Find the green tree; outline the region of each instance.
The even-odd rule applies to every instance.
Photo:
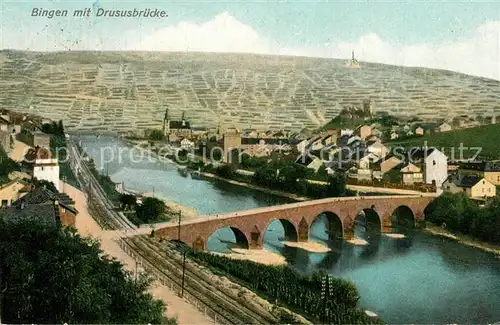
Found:
[[[236,169],[233,165],[229,164],[223,164],[219,166],[218,166],[215,171],[218,176],[225,178],[231,179],[236,173]]]
[[[38,180],[37,178],[33,178],[31,182],[35,187],[44,187],[49,190],[55,193],[58,193],[58,191],[54,183],[50,181],[44,180]]]
[[[16,162],[9,158],[7,154],[2,146],[0,146],[0,184],[1,184],[8,181],[8,176],[11,172],[20,170],[20,165]]]
[[[151,197],[143,199],[143,203],[136,206],[136,216],[144,223],[150,223],[159,221],[163,221],[165,217],[166,208],[165,203],[161,200]]]
[[[153,140],[157,141],[161,141],[165,139],[165,137],[162,131],[160,130],[153,130],[150,134],[150,139]]]
[[[328,184],[326,188],[326,196],[333,197],[339,197],[346,196],[347,191],[346,190],[347,181],[346,176],[344,173],[335,173],[335,174],[329,177],[328,180]]]
[[[163,302],[155,299],[146,291],[151,283],[151,279],[141,275],[135,282],[131,273],[125,270],[121,263],[104,255],[97,241],[79,236],[74,229],[61,229],[49,223],[44,219],[33,216],[33,218],[6,221],[0,218],[0,300],[0,312],[1,320],[6,323],[49,323],[53,324],[72,323],[116,323],[120,324],[175,323],[173,319],[164,319],[165,306]]]
[[[129,208],[135,207],[136,205],[137,200],[135,196],[130,194],[123,194],[121,195],[120,196],[120,201],[121,207],[125,210]]]
[[[57,134],[63,136],[65,136],[64,126],[63,125],[63,121],[61,120],[59,120],[57,130]]]

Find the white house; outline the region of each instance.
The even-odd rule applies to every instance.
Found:
[[[0,131],[2,131],[6,132],[11,133],[11,126],[10,119],[6,116],[2,115],[1,117],[0,115]]]
[[[367,143],[368,147],[367,148],[368,152],[372,153],[382,158],[385,157],[389,152],[389,150],[385,145],[381,144],[383,143],[379,140],[372,143]]]
[[[345,136],[343,135],[351,136],[354,132],[354,130],[350,129],[341,129],[340,136]]]
[[[309,142],[309,140],[305,139],[307,140],[304,140],[297,144],[296,147],[299,153],[304,153],[306,149]]]
[[[392,131],[390,135],[390,139],[393,140],[398,139],[399,136],[397,132],[393,131]]]
[[[420,168],[411,163],[408,163],[407,165],[402,168],[401,168],[400,172],[402,173],[403,179],[403,183],[405,184],[409,184],[422,183],[423,181],[423,173],[422,173]]]
[[[359,169],[370,169],[370,164],[375,162],[380,159],[379,158],[379,157],[373,153],[369,153],[361,158],[358,162],[358,165]]]
[[[323,142],[322,144],[322,139],[320,136],[320,138],[314,141],[311,146],[311,150],[315,151],[317,150],[321,150],[324,146]]]
[[[455,174],[448,177],[443,184],[443,188],[444,192],[456,193],[463,192],[469,197],[473,198],[492,197],[496,196],[496,186],[483,177],[474,174],[470,175],[465,175]]]
[[[181,148],[187,150],[192,149],[194,146],[194,142],[191,141],[186,138],[185,137],[182,141],[181,139]]]
[[[32,177],[40,180],[44,180],[52,182],[55,186],[58,191],[60,190],[59,182],[60,178],[59,167],[57,158],[53,158],[50,152],[47,148],[39,147],[35,147],[34,149],[30,149],[25,156],[25,162],[31,167],[32,171]]]
[[[302,155],[301,155],[296,159],[295,163],[300,164],[317,172],[322,165],[324,164],[322,160],[312,155],[308,154],[304,154]]]
[[[411,163],[416,164],[422,164],[424,171],[424,182],[427,184],[431,184],[435,183],[437,188],[440,188],[448,176],[448,167],[447,158],[445,154],[435,148],[424,147],[422,148],[415,148],[410,151]]]
[[[442,124],[438,127],[438,131],[441,132],[447,132],[452,130],[452,126],[446,122]]]

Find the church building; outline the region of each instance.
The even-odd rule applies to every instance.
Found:
[[[185,112],[183,112],[181,120],[170,120],[168,107],[165,112],[163,123],[163,133],[166,139],[171,142],[181,141],[184,138],[190,139],[192,136],[192,130],[189,122],[185,118]]]

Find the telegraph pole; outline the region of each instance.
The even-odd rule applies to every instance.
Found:
[[[326,274],[321,280],[321,296],[320,294],[322,306],[321,311],[320,322],[323,323],[325,322],[326,306],[326,276],[327,278]]]
[[[184,289],[185,273],[186,255],[187,251],[184,247],[183,257],[183,261],[182,278],[181,293],[180,297],[183,298]]]
[[[65,193],[65,184],[67,180],[67,178],[68,177],[64,176],[61,178],[63,179],[62,186],[62,192]]]
[[[178,240],[179,244],[181,241],[180,236],[181,234],[180,235],[181,230],[180,232],[181,226],[181,211],[179,211],[178,218]]]
[[[138,276],[138,262],[136,258],[135,260],[135,282],[137,282]]]

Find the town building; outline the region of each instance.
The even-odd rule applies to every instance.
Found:
[[[174,142],[178,141],[183,138],[191,139],[192,135],[191,125],[185,118],[185,114],[183,111],[181,120],[171,120],[169,114],[169,109],[167,108],[165,112],[163,123],[163,133],[166,139],[170,142]]]
[[[6,131],[0,131],[0,145],[6,153],[10,153],[10,152],[12,148],[12,143],[11,134]]]
[[[51,181],[59,192],[59,182],[60,178],[58,159],[53,157],[48,148],[37,146],[37,147],[29,149],[26,155],[23,163],[27,166],[32,177],[41,180]]]
[[[423,169],[424,177],[424,182],[427,184],[435,184],[436,188],[439,188],[441,186],[448,176],[448,166],[447,159],[446,155],[437,149],[428,147],[421,148],[414,148],[409,151],[410,162]]]
[[[424,134],[424,129],[421,127],[417,127],[415,130],[415,134],[421,136],[425,135]]]
[[[443,192],[456,193],[464,192],[468,197],[473,198],[480,198],[491,197],[496,196],[496,186],[483,177],[476,175],[470,175],[452,174],[447,178],[443,184]]]
[[[0,131],[6,132],[10,134],[12,130],[11,129],[11,123],[7,115],[3,115],[1,116],[0,117]]]
[[[380,140],[378,140],[374,142],[368,142],[367,145],[367,151],[376,155],[381,158],[383,158],[388,154],[390,150],[384,145],[382,143]]]
[[[242,144],[242,140],[241,133],[237,132],[226,132],[223,137],[223,162],[231,162],[231,154],[232,150],[240,148]]]
[[[421,183],[423,183],[424,179],[423,174],[420,168],[415,165],[411,163],[407,163],[406,165],[402,167],[400,171],[402,174],[402,178],[403,184],[410,185]]]
[[[460,162],[458,165],[458,173],[462,175],[467,175],[474,174],[483,177],[490,182],[496,186],[500,186],[500,163],[497,163],[485,161],[475,161],[471,162]]]
[[[394,156],[390,156],[392,157],[386,157],[386,159],[384,160],[379,160],[376,165],[373,172],[373,177],[377,179],[382,179],[384,175],[385,174],[403,163],[403,161]]]
[[[296,159],[295,163],[305,166],[310,169],[311,169],[316,173],[319,169],[320,167],[324,165],[323,161],[320,159],[312,155],[306,154],[302,155],[301,155]]]
[[[78,212],[74,205],[75,202],[67,195],[63,193],[55,193],[43,187],[32,188],[31,191],[19,199],[12,203],[10,207],[4,208],[0,208],[0,218],[10,219],[15,218],[30,218],[39,217],[44,219],[50,223],[60,225],[64,227],[75,227],[76,219]]]
[[[356,129],[356,133],[358,134],[361,139],[366,139],[370,136],[372,135],[372,130],[371,126],[367,125],[361,125]]]
[[[50,135],[42,132],[34,132],[32,136],[32,140],[30,143],[31,146],[36,147],[40,147],[49,149],[50,147],[50,139],[51,139]]]
[[[180,141],[181,148],[185,150],[189,150],[193,149],[195,144],[193,142],[186,138],[185,138]]]
[[[13,180],[6,184],[0,186],[0,207],[9,207],[12,203],[16,201],[20,198],[27,193],[22,189],[25,189],[27,184],[25,181],[17,179],[18,180]]]
[[[449,124],[445,122],[438,126],[439,127],[435,130],[438,132],[447,132],[452,130],[452,126]]]

